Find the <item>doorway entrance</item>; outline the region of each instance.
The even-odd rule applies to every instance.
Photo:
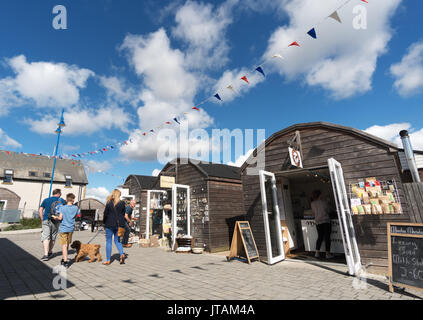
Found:
[[[174,184],[172,187],[172,246],[172,251],[175,248],[176,238],[181,237],[191,237],[190,214],[190,186]]]
[[[361,262],[352,222],[342,169],[341,165],[335,159],[328,159],[328,166],[310,169],[295,169],[287,171],[271,173],[260,171],[260,180],[263,214],[265,225],[266,245],[270,264],[283,260],[285,255],[295,259],[313,259],[316,248],[317,232],[313,213],[311,209],[311,195],[315,190],[319,190],[328,203],[332,229],[331,238],[331,253],[336,254],[338,258],[337,262],[347,263],[349,272],[353,276],[361,267]],[[279,224],[273,220],[278,219]]]

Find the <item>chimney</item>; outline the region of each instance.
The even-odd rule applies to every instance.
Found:
[[[407,162],[409,168],[414,182],[421,182],[419,174],[415,160],[413,149],[411,143],[408,132],[407,130],[403,130],[399,133],[402,141]]]

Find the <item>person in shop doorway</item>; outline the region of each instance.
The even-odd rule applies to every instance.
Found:
[[[129,205],[126,206],[125,211],[125,217],[124,215],[125,221],[125,235],[124,235],[122,243],[123,247],[129,248],[133,245],[132,244],[128,244],[130,232],[133,225],[132,218],[133,209],[135,208],[136,202],[135,200],[131,200],[129,204]]]
[[[115,189],[108,197],[106,206],[104,212],[104,224],[106,232],[106,253],[107,259],[103,263],[103,265],[110,265],[111,261],[112,247],[112,239],[113,239],[120,256],[120,264],[124,264],[126,256],[123,250],[122,244],[120,241],[118,234],[119,228],[124,228],[125,223],[124,219],[125,213],[125,202],[121,200],[120,201],[121,193],[119,190]]]
[[[330,238],[331,234],[331,219],[330,219],[328,202],[322,199],[322,194],[320,190],[315,190],[313,193],[313,200],[311,203],[311,208],[313,213],[315,217],[315,221],[318,234],[318,238],[316,242],[316,248],[315,257],[318,258],[320,257],[320,250],[323,239],[325,243],[326,255],[326,259],[330,259],[334,257],[330,252],[331,240]]]

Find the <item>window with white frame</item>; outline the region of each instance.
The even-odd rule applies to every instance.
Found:
[[[65,178],[66,181],[65,186],[68,187],[72,187],[72,177],[68,175],[66,175]]]
[[[3,182],[6,183],[12,183],[13,181],[13,177],[14,171],[10,169],[6,169],[5,171],[4,169],[4,178]]]

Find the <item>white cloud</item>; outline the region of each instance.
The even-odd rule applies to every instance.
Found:
[[[423,42],[418,42],[411,45],[408,50],[406,55],[402,58],[401,62],[398,63],[391,66],[390,71],[394,78],[396,79],[394,83],[394,87],[398,92],[401,95],[405,97],[410,95],[420,93],[423,89]]]
[[[414,150],[423,150],[423,129],[414,129],[410,123],[394,123],[383,126],[375,125],[371,127],[364,130],[366,132],[387,140],[392,142],[396,144],[402,149],[402,143],[399,134],[400,130],[408,130],[409,132],[410,140]]]
[[[234,162],[228,162],[227,164],[232,166],[241,167],[253,152],[254,150],[255,149],[250,149],[246,154],[239,156],[239,158]]]
[[[156,177],[160,174],[161,170],[157,169],[155,169],[153,170],[151,175],[155,177]]]
[[[16,95],[15,88],[15,84],[13,79],[11,78],[3,78],[5,79],[0,79],[0,116],[4,116],[8,114],[10,108],[16,106],[20,106],[24,104],[24,99],[21,98]]]
[[[117,102],[121,103],[128,102],[134,107],[139,101],[139,93],[133,88],[127,85],[124,78],[111,76],[112,77],[100,76],[99,79],[101,84],[106,90],[109,101],[113,102]]]
[[[100,187],[96,188],[87,188],[86,197],[87,198],[93,198],[105,203],[106,201],[107,196],[111,193],[104,187]]]
[[[13,85],[14,95],[14,99],[23,99],[33,101],[40,107],[68,107],[78,103],[80,96],[79,90],[85,88],[88,78],[95,75],[92,71],[63,63],[41,62],[34,62],[28,63],[25,56],[21,55],[7,60],[7,62],[17,76],[14,78],[9,78],[0,80],[3,84],[6,81]]]
[[[101,107],[98,109],[84,109],[76,108],[65,111],[64,117],[66,125],[63,130],[64,133],[68,135],[90,135],[101,130],[114,128],[119,129],[124,132],[128,132],[127,128],[128,124],[132,122],[130,115],[121,108],[115,106],[113,107]],[[42,134],[54,134],[57,127],[58,117],[53,115],[40,117],[40,120],[32,119],[25,119],[24,122],[29,125],[31,131]]]
[[[0,147],[5,148],[3,147],[21,148],[22,146],[19,142],[15,140],[10,137],[0,128]]]
[[[231,11],[233,5],[235,1],[226,1],[220,7],[216,7],[211,4],[206,4],[199,2],[188,1],[176,11],[175,20],[177,24],[173,29],[172,33],[175,37],[184,41],[188,46],[186,54],[187,56],[186,62],[188,66],[199,69],[214,68],[224,66],[228,61],[228,57],[229,47],[225,35],[228,25],[232,22]]]
[[[112,165],[107,161],[101,161],[90,160],[86,161],[83,161],[83,164],[87,174],[102,172],[106,172],[111,169]]]
[[[396,140],[399,136],[399,132],[402,130],[410,130],[412,124],[408,123],[394,123],[387,125],[383,126],[375,125],[364,130],[364,131],[368,133],[376,136],[383,139],[393,142],[397,141]]]
[[[311,86],[318,86],[328,90],[334,99],[342,99],[371,90],[372,84],[372,77],[375,70],[378,58],[387,51],[387,46],[392,34],[389,20],[402,0],[373,1],[368,4],[361,4],[366,7],[368,24],[366,30],[357,30],[351,25],[354,18],[353,9],[358,3],[352,1],[339,12],[344,23],[340,24],[332,19],[321,19],[328,15],[344,1],[334,0],[321,1],[307,0],[279,0],[283,5],[283,9],[288,15],[290,22],[288,26],[281,26],[271,35],[264,58],[269,59],[276,53],[282,53],[285,57],[286,61],[274,60],[267,67],[283,75],[290,81],[304,78],[306,83]],[[312,39],[306,33],[312,26],[316,26],[318,40]],[[287,47],[292,41],[297,41],[302,47]],[[316,25],[310,23],[323,21]]]

